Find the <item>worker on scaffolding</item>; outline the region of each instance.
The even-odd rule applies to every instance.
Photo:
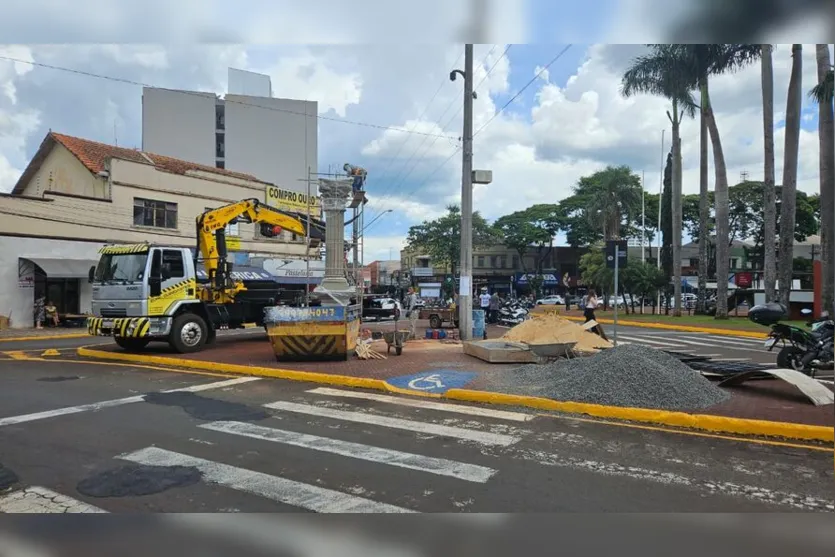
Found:
[[[367,171],[363,168],[346,163],[343,168],[347,175],[352,178],[352,187],[354,192],[364,191],[364,187],[367,176]]]

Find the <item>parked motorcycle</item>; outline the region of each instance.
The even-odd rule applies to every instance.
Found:
[[[783,304],[770,303],[756,306],[749,311],[749,320],[772,328],[765,345],[770,353],[779,343],[781,347],[777,355],[777,365],[781,368],[793,369],[814,376],[818,369],[831,369],[835,360],[833,353],[833,337],[835,337],[835,323],[826,311],[820,318],[809,322],[806,329],[779,322],[787,315]],[[808,316],[812,312],[808,309],[801,312]]]
[[[498,315],[498,324],[501,325],[511,327],[529,319],[529,312],[523,303],[516,301],[507,302],[500,307]]]

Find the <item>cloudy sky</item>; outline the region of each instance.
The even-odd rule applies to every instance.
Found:
[[[236,4],[194,0],[166,3],[151,1],[110,10],[105,0],[78,0],[70,4],[41,0],[16,7],[0,24],[0,34],[14,44],[0,45],[0,56],[21,61],[0,60],[0,192],[9,191],[49,129],[94,140],[130,146],[141,145],[141,86],[137,84],[225,93],[228,66],[270,74],[275,96],[315,100],[319,103],[320,172],[350,161],[368,169],[369,212],[365,222],[392,208],[367,230],[366,261],[396,257],[409,226],[442,213],[445,205],[458,201],[460,186],[461,81],[449,82],[449,70],[463,65],[463,46],[448,44],[460,38],[473,13],[437,0],[424,0],[421,11],[409,12],[408,3],[367,1],[348,11],[341,2],[318,2],[327,15],[286,2]],[[618,93],[621,74],[643,46],[604,42],[667,40],[661,27],[645,24],[659,18],[657,2],[604,0],[583,2],[489,1],[480,38],[503,43],[476,45],[474,167],[493,170],[493,184],[475,187],[474,207],[491,219],[535,203],[554,202],[570,194],[578,178],[611,164],[627,164],[644,177],[648,191],[658,192],[662,130],[668,129],[665,100],[648,96],[625,99]],[[762,178],[762,122],[759,65],[714,80],[710,86],[732,184],[744,170],[752,180]],[[798,188],[811,193],[818,190],[817,108],[805,98]],[[790,66],[790,44],[778,44],[774,51],[777,178],[781,180],[783,144],[783,117]],[[689,120],[682,125],[685,193],[698,191],[698,122]],[[804,45],[804,91],[815,83],[814,44]],[[805,34],[814,40],[822,30],[806,20]],[[52,66],[113,78],[104,79],[45,66]],[[370,32],[379,43],[358,46]],[[790,41],[786,27],[772,38]],[[83,45],[81,41],[122,44]]]

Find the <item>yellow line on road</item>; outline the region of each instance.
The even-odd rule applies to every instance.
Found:
[[[555,414],[537,413],[538,416],[558,419],[573,420],[581,422],[614,426],[628,428],[662,432],[689,436],[709,438],[726,440],[745,443],[804,449],[826,452],[835,452],[835,447],[831,447],[816,445],[799,444],[786,442],[719,435],[686,430],[668,428],[594,419],[573,417]]]
[[[69,334],[53,335],[32,336],[12,337],[6,337],[0,338],[0,343],[5,342],[14,342],[37,341],[41,340],[48,341],[54,339],[62,339],[85,338],[91,336],[86,333],[67,333]]]
[[[97,366],[120,367],[139,368],[170,372],[213,377],[235,377],[236,375],[232,374],[192,370],[143,364],[133,364],[116,362],[96,361],[69,359],[53,358],[30,357],[24,355],[24,357],[15,357],[10,361],[29,362],[33,361],[42,362],[48,362],[52,363],[56,362],[72,364],[97,365]]]

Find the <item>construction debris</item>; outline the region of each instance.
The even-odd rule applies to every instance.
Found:
[[[508,393],[538,396],[559,400],[618,406],[673,410],[694,410],[710,407],[725,401],[729,396],[727,392],[713,384],[699,373],[665,352],[644,346],[623,345],[586,358],[563,360],[542,365],[526,365],[506,374],[495,377],[496,386]]]
[[[548,313],[536,314],[530,319],[514,327],[501,338],[511,342],[520,342],[530,345],[538,345],[568,343],[576,343],[573,348],[574,352],[585,353],[597,353],[600,349],[611,348],[612,344],[593,333],[584,330],[583,326],[553,314]]]
[[[369,343],[363,342],[359,342],[356,347],[355,352],[359,360],[371,360],[369,359],[384,360],[388,358],[385,355],[372,349]]]

